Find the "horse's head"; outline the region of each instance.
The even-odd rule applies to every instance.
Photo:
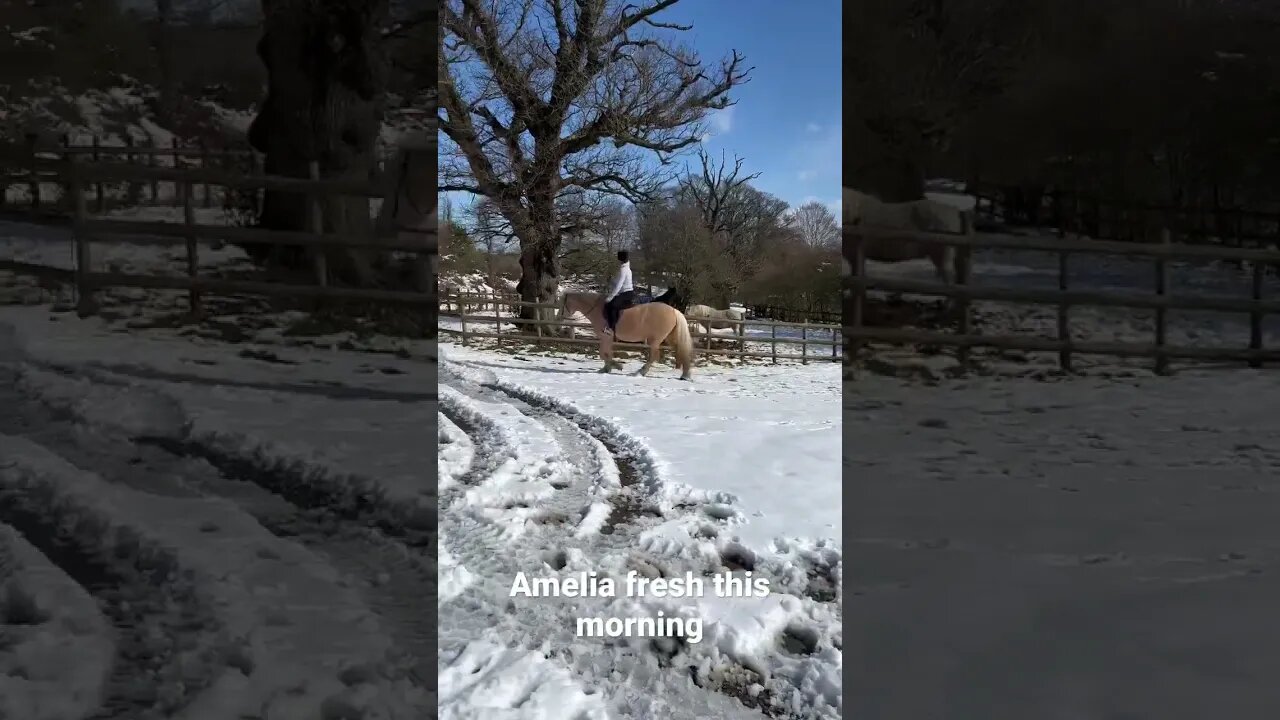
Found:
[[[582,294],[573,292],[561,292],[558,311],[558,320],[562,323],[568,322],[571,316],[576,313],[586,314]],[[571,327],[561,325],[560,330],[567,337],[572,336],[575,330]]]

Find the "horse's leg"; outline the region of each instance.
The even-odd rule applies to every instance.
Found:
[[[645,376],[659,356],[659,350],[661,346],[662,338],[660,337],[655,341],[650,341],[647,360],[643,367],[638,371],[638,375]]]
[[[607,335],[602,334],[599,345],[599,351],[604,364],[598,372],[603,373],[608,373],[613,366],[612,357],[612,339]]]

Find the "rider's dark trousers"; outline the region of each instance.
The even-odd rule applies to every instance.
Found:
[[[618,319],[623,311],[634,304],[634,291],[622,291],[604,306],[604,314],[607,327],[611,330],[615,328]]]

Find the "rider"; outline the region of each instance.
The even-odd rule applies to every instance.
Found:
[[[634,291],[628,251],[620,250],[617,254],[620,266],[609,293],[605,299],[604,313],[606,327],[605,332],[613,335],[614,328],[623,310],[631,306],[634,300]]]

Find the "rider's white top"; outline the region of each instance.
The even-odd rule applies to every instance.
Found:
[[[623,263],[615,279],[611,290],[605,299],[606,302],[611,300],[623,291],[633,291],[633,286],[631,269],[628,261]]]

